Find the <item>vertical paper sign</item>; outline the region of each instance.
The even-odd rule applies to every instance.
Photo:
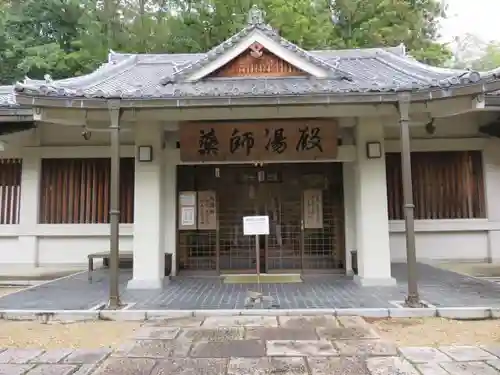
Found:
[[[179,230],[197,230],[196,219],[196,192],[192,191],[184,191],[179,193]]]
[[[323,208],[322,189],[309,189],[304,191],[303,196],[304,208],[303,206],[304,229],[323,229]]]
[[[198,230],[217,230],[217,208],[216,195],[215,191],[198,191]]]

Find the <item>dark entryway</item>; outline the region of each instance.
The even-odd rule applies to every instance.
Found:
[[[212,270],[218,272],[256,272],[256,237],[243,235],[243,216],[268,215],[270,223],[270,235],[258,237],[261,272],[279,272],[307,270],[334,270],[344,268],[344,220],[342,178],[342,165],[338,163],[295,163],[277,164],[259,165],[203,165],[178,167],[178,192],[195,191],[215,191],[217,227],[211,230],[179,230],[178,251],[179,270]]]

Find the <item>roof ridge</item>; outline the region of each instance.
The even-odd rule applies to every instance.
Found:
[[[135,65],[136,61],[136,56],[131,56],[115,64],[111,63],[107,63],[103,64],[93,72],[87,75],[80,77],[83,84],[88,83],[88,81],[93,81],[93,79],[102,77],[105,73],[104,81],[106,81],[110,78],[114,77],[123,72],[126,71]],[[107,69],[108,65],[111,68]],[[92,74],[95,73],[95,75]]]
[[[414,72],[411,72],[400,67],[385,60],[379,56],[375,56],[374,58],[381,63],[393,69],[410,77],[421,80],[425,82],[432,82],[432,80],[430,80],[426,77]]]
[[[99,85],[103,83],[109,82],[109,80],[113,79],[118,76],[128,71],[136,66],[137,66],[137,58],[134,56],[130,56],[133,58],[131,59],[132,63],[131,65],[125,67],[124,69],[116,71],[113,75],[108,75],[101,81],[100,82],[93,85],[90,85],[84,89],[90,89],[95,86],[99,84]]]
[[[268,24],[264,22],[263,13],[255,4],[251,9],[249,13],[247,26],[226,40],[220,43],[207,52],[204,56],[182,68],[178,71],[173,73],[171,77],[162,77],[160,84],[167,84],[181,79],[190,73],[205,66],[222,55],[229,49],[233,47],[237,44],[244,38],[250,35],[254,32],[261,32],[266,37],[277,42],[283,47],[297,54],[317,66],[337,74],[344,78],[352,78],[350,74],[339,69],[338,64],[333,64],[319,57],[312,54],[308,51],[289,41],[284,38]]]
[[[409,55],[402,56],[391,52],[386,50],[382,51],[391,55],[391,57],[395,58],[403,62],[412,64],[413,65],[418,66],[427,70],[431,70],[437,73],[449,73],[450,75],[455,74],[460,75],[471,70],[466,70],[441,67],[434,66],[422,63],[414,58],[413,56]]]
[[[434,78],[430,79],[422,75],[405,69],[384,59],[376,58],[381,62],[394,69],[407,75],[444,88],[454,85],[462,84],[475,83],[479,81],[483,78],[479,72],[473,71],[464,71],[449,69],[435,67],[418,62],[416,59],[395,55],[384,51],[382,54],[389,55],[394,58],[403,63],[417,67],[432,73],[441,74],[447,73],[450,75],[440,78]],[[494,70],[486,75],[495,78],[497,74]],[[500,72],[500,67],[498,71]]]

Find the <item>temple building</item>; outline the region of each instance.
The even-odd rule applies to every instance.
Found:
[[[241,273],[254,272],[258,264],[262,273],[333,273],[352,274],[351,251],[358,251],[356,280],[363,285],[392,285],[391,262],[406,261],[402,195],[400,122],[410,119],[411,153],[417,260],[423,261],[500,261],[500,104],[493,92],[500,90],[500,71],[480,72],[444,69],[421,64],[407,54],[404,47],[340,50],[306,51],[279,36],[263,19],[263,13],[253,7],[245,28],[205,54],[126,54],[110,52],[108,61],[88,75],[60,80],[25,80],[12,87],[0,87],[0,263],[43,265],[86,264],[89,253],[109,250],[111,164],[110,127],[119,126],[120,150],[120,251],[133,251],[133,277],[127,286],[144,290],[163,286],[165,253],[172,254],[172,275]],[[245,234],[243,217],[268,216],[270,234],[257,236]]]

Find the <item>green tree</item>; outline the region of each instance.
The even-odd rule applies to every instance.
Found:
[[[437,42],[440,19],[446,15],[438,0],[295,0],[291,1],[281,0],[260,0],[260,4],[265,11],[267,21],[285,38],[307,49],[336,48],[358,48],[380,46],[393,46],[404,43],[414,57],[423,62],[435,65],[441,65],[451,57],[451,53],[446,46]],[[245,23],[245,16],[252,4],[248,1],[233,1],[211,0],[207,2],[191,3],[179,2],[174,6],[176,11],[172,21],[179,24],[172,29],[174,40],[182,41],[181,45],[173,45],[175,51],[190,52],[201,52],[213,47],[243,27]]]
[[[455,38],[454,43],[454,53],[453,60],[451,60],[449,66],[454,68],[465,69],[471,69],[481,71],[485,71],[495,69],[500,67],[500,42],[496,41],[487,42],[483,40],[476,35],[472,34],[467,34],[464,36]]]
[[[4,35],[9,41],[8,50],[5,51],[5,58],[11,61],[9,68],[11,72],[1,77],[4,82],[12,77],[19,78],[26,75],[40,79],[45,74],[52,74],[56,79],[86,72],[89,61],[86,57],[85,47],[79,39],[85,28],[81,20],[86,11],[87,3],[77,0],[26,0],[21,2],[4,3],[3,31]],[[4,59],[2,55],[1,65],[3,65]]]
[[[445,11],[442,7],[440,2],[432,0],[336,0],[331,7],[335,24],[333,32],[335,45],[342,48],[357,48],[379,46],[393,46],[403,43],[414,57],[422,62],[434,65],[441,65],[451,57],[451,53],[446,46],[437,42],[439,25],[439,20],[445,16]]]
[[[190,1],[171,0],[0,0],[0,81],[7,84],[26,75],[35,78],[43,78],[44,74],[49,74],[56,79],[84,74],[94,70],[106,57],[110,49],[123,52],[178,53],[205,52],[245,27],[248,11],[254,3],[266,10],[266,20],[285,38],[306,49],[343,48],[358,48],[380,46],[391,46],[404,43],[414,57],[424,62],[440,66],[450,56],[446,47],[436,42],[439,20],[443,13],[437,0],[221,0]]]
[[[472,61],[471,68],[475,70],[484,71],[500,68],[500,42],[490,42],[484,51],[483,55],[476,59],[477,60]]]

